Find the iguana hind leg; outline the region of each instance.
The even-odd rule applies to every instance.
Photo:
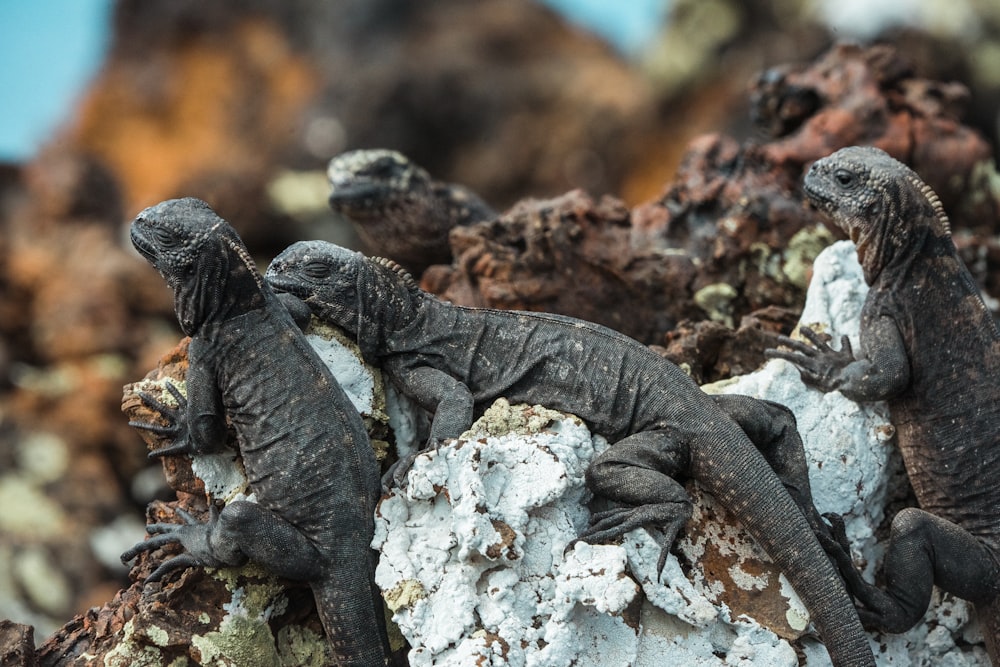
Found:
[[[150,524],[146,530],[154,536],[137,544],[122,555],[123,562],[130,560],[143,551],[150,551],[171,542],[180,543],[187,552],[161,564],[149,579],[154,582],[173,570],[191,566],[221,567],[242,565],[249,559],[286,578],[303,581],[316,577],[321,559],[312,543],[296,528],[273,512],[255,503],[246,501],[233,501],[220,511],[213,505],[208,522],[201,523],[182,510],[177,511],[184,524]]]
[[[804,448],[794,415],[790,409],[780,404],[743,395],[712,395],[717,406],[737,423],[768,463],[802,512],[824,549],[840,569],[848,568],[853,570],[849,547],[836,536],[830,525],[823,518],[813,503]],[[833,523],[840,519],[835,515],[829,515]]]
[[[604,542],[617,538],[634,529],[645,526],[662,529],[662,536],[658,539],[661,549],[658,565],[658,574],[662,571],[670,547],[679,531],[692,514],[692,503],[685,489],[674,477],[684,475],[689,467],[688,439],[682,432],[672,429],[638,432],[615,443],[592,462],[586,473],[588,487],[597,495],[624,505],[592,516],[592,524],[578,539],[589,542]]]
[[[864,625],[894,633],[904,632],[920,621],[928,607],[934,584],[952,594],[980,605],[988,603],[1000,596],[1000,562],[980,540],[955,524],[920,509],[908,508],[899,512],[893,519],[889,543],[883,567],[886,585],[884,590],[865,583],[860,588],[855,581],[847,580],[850,591],[866,606],[858,612]]]

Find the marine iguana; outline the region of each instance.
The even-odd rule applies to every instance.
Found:
[[[921,509],[908,508],[894,516],[884,567],[886,587],[884,591],[863,581],[848,561],[842,569],[850,590],[864,605],[859,614],[866,626],[902,633],[918,622],[926,611],[934,585],[976,604],[993,663],[1000,666],[1000,332],[953,244],[948,220],[936,195],[911,169],[877,148],[851,146],[815,162],[803,180],[806,197],[854,240],[869,292],[862,311],[859,355],[854,353],[845,335],[838,352],[807,328],[801,330],[812,346],[783,336],[779,341],[792,350],[771,350],[767,355],[796,363],[805,382],[825,392],[837,390],[855,401],[886,400],[910,481]]]
[[[327,173],[332,189],[329,199],[330,207],[350,220],[362,240],[371,252],[393,259],[418,276],[430,264],[449,263],[452,258],[447,236],[453,227],[493,219],[498,214],[473,192],[463,186],[433,180],[428,172],[398,152],[384,149],[361,149],[340,154],[329,161]]]
[[[786,482],[800,497],[809,498],[808,479],[793,417],[782,407],[743,397],[709,397],[679,368],[640,343],[606,327],[560,315],[470,308],[448,304],[421,290],[409,275],[391,261],[374,260],[326,242],[297,242],[274,259],[264,277],[274,289],[302,300],[318,318],[341,327],[356,338],[365,359],[383,369],[393,383],[433,414],[430,444],[459,436],[471,424],[474,415],[501,395],[514,402],[538,403],[574,414],[613,443],[587,470],[587,484],[596,493],[622,505],[597,515],[580,539],[605,542],[643,525],[662,527],[660,569],[677,532],[691,514],[690,499],[676,477],[692,476],[738,517],[784,572],[810,611],[836,665],[873,665],[870,646],[840,578],[814,534],[814,529],[752,440],[771,447],[771,459],[786,474]]]
[[[185,398],[174,385],[167,385],[180,405],[175,410],[148,395],[142,400],[168,418],[169,427],[140,422],[131,425],[174,437],[172,445],[150,452],[150,456],[209,453],[224,450],[227,415],[235,430],[248,481],[257,502],[238,500],[212,511],[209,521],[201,525],[182,512],[183,524],[152,524],[147,531],[155,535],[122,554],[123,562],[169,542],[180,542],[187,552],[162,563],[146,581],[156,581],[175,569],[199,565],[211,567],[236,566],[251,560],[286,578],[309,582],[337,665],[385,665],[389,654],[379,592],[374,583],[375,552],[370,548],[374,530],[374,512],[379,493],[378,469],[363,423],[347,396],[260,275],[236,232],[201,199],[168,200],[141,212],[131,225],[132,244],[160,273],[174,292],[176,313],[184,334],[191,336]]]

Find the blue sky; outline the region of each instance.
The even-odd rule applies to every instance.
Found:
[[[0,121],[0,161],[22,160],[30,157],[59,124],[70,117],[72,106],[98,69],[104,54],[111,15],[111,0],[1,0],[0,5]]]

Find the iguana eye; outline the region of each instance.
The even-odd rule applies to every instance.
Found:
[[[317,261],[311,261],[303,265],[302,269],[302,273],[310,278],[323,279],[328,277],[330,273],[330,268],[325,262]]]
[[[844,188],[852,188],[856,183],[856,177],[854,173],[845,169],[837,169],[833,174],[833,176],[838,185]]]
[[[167,230],[162,227],[153,227],[151,233],[158,244],[166,248],[176,247],[179,243],[179,239]]]

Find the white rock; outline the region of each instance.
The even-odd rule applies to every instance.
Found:
[[[502,402],[483,419],[497,418],[509,423],[510,411],[526,417],[521,433],[496,436],[471,433],[415,460],[405,491],[384,499],[378,512],[374,545],[383,552],[376,576],[402,632],[414,648],[409,657],[413,665],[503,664],[508,665],[634,665],[639,631],[626,623],[623,613],[637,598],[639,587],[626,573],[626,556],[621,547],[580,544],[563,555],[569,542],[586,525],[589,494],[583,486],[583,472],[591,459],[608,445],[602,438],[592,436],[579,420],[541,409],[523,411]],[[490,424],[479,422],[481,429],[490,431]]]

